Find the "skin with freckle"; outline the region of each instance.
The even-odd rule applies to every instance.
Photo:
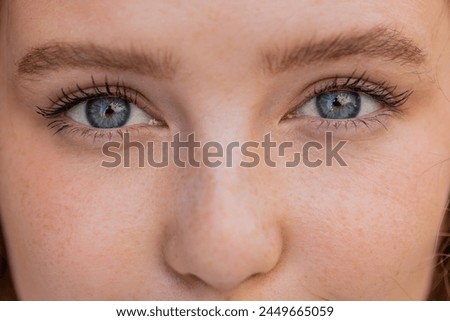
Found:
[[[0,219],[15,291],[21,300],[425,300],[430,292],[435,262],[436,247],[450,193],[450,9],[446,1],[399,0],[394,2],[345,0],[339,5],[326,1],[299,0],[185,1],[9,0],[2,2],[0,26],[0,118]],[[346,141],[340,153],[347,166],[334,162],[329,166],[270,167],[262,163],[249,169],[238,164],[245,157],[233,150],[233,167],[177,167],[172,163],[165,168],[137,167],[137,148],[133,148],[131,167],[102,168],[102,143],[120,140],[118,135],[95,135],[94,128],[82,135],[87,125],[66,119],[76,129],[57,132],[48,126],[52,120],[38,115],[36,106],[53,106],[49,98],[61,97],[61,88],[68,92],[92,88],[92,79],[103,84],[106,77],[140,93],[135,102],[147,115],[146,125],[129,125],[130,138],[141,143],[170,141],[177,132],[184,138],[191,132],[199,142],[215,141],[225,146],[231,142],[261,141],[268,132],[276,143],[291,141],[296,147],[273,160],[292,159],[294,151],[310,140],[325,145],[326,132],[332,132],[334,143]],[[260,50],[299,44],[367,31],[382,26],[396,30],[423,51],[423,61],[416,64],[402,63],[379,54],[366,58],[363,53],[304,64],[272,74],[261,70]],[[140,53],[171,51],[176,70],[171,77],[153,77],[145,70],[66,67],[20,76],[17,63],[32,48],[56,42],[93,44],[111,49],[134,50]],[[392,94],[412,93],[395,111],[379,112],[380,104],[366,97],[360,101],[373,109],[358,120],[321,121],[319,116],[306,114],[316,106],[307,102],[316,87],[322,87],[334,77],[360,77],[396,90]],[[309,160],[323,158],[323,150],[312,149]],[[118,113],[125,107],[115,100],[111,108]],[[294,107],[300,102],[305,107],[292,118]],[[256,153],[263,159],[265,150],[256,147]],[[165,127],[153,118],[163,119]]]

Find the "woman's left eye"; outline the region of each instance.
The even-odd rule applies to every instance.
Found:
[[[79,123],[90,127],[107,129],[116,128],[138,124],[151,124],[156,125],[157,120],[156,120],[134,104],[122,98],[118,97],[100,96],[102,97],[93,97],[79,103],[71,108],[66,112],[66,116]]]
[[[292,117],[301,116],[313,116],[328,119],[349,119],[368,114],[382,108],[382,104],[373,98],[367,95],[353,91],[343,90],[338,90],[334,91],[329,91],[321,93],[308,101],[288,116]]]

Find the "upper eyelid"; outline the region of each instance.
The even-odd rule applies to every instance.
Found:
[[[156,120],[166,123],[162,117],[162,113],[153,102],[138,90],[126,85],[124,81],[120,82],[118,81],[111,83],[108,81],[106,76],[103,82],[97,82],[92,75],[91,77],[91,85],[84,87],[80,86],[79,83],[75,84],[75,90],[73,87],[69,89],[60,88],[60,93],[52,97],[47,97],[52,104],[52,106],[46,106],[48,107],[36,106],[37,113],[47,118],[52,118],[59,117],[60,115],[76,105],[84,101],[92,98],[108,96],[125,98],[147,113],[148,115]]]
[[[386,97],[398,98],[398,105],[401,105],[408,100],[414,90],[407,89],[398,93],[397,94],[398,86],[389,85],[386,81],[378,82],[372,81],[370,78],[365,76],[365,72],[358,77],[356,71],[355,71],[349,76],[337,76],[322,79],[311,84],[301,90],[290,102],[292,106],[282,119],[284,119],[291,114],[302,107],[307,102],[315,97],[319,94],[327,91],[338,90],[358,91],[380,101],[384,106],[385,102],[380,100],[364,91],[371,86],[375,86],[372,88],[384,88]],[[350,88],[348,87],[352,80],[357,80],[359,79],[363,80],[363,84],[360,83],[358,88]],[[342,83],[337,84],[338,81],[342,81]]]
[[[383,96],[397,98],[404,94],[408,96],[412,94],[412,90],[407,89],[403,91],[398,92],[398,86],[392,85],[385,81],[380,82],[372,81],[369,77],[365,77],[365,73],[358,77],[354,77],[355,72],[349,77],[340,77],[336,76],[332,78],[325,79],[314,83],[307,87],[315,90],[305,100],[310,99],[319,94],[326,91],[337,90],[342,90],[357,91],[372,96]]]
[[[397,86],[393,86],[374,83],[368,83],[370,84],[354,85],[348,85],[339,87],[334,90],[343,90],[356,91],[369,96],[378,101],[391,107],[396,107],[401,105],[408,100],[411,95],[413,91],[409,89],[403,91],[397,92]]]
[[[76,86],[77,89],[66,93],[62,87],[61,90],[62,96],[58,97],[60,100],[65,97],[75,96],[75,93],[80,93],[80,92],[86,96],[85,98],[89,97],[102,96],[108,95],[113,96],[126,98],[135,103],[137,103],[137,98],[140,97],[144,98],[145,96],[137,90],[126,86],[124,82],[120,83],[119,81],[113,84],[109,83],[106,77],[103,84],[99,85],[95,80],[93,76],[91,76],[91,86],[84,89],[77,83]],[[127,92],[128,91],[134,93],[134,97],[130,97]],[[90,90],[94,90],[95,94],[86,93]],[[106,89],[106,92],[102,92],[101,89]],[[115,88],[115,92],[110,91],[113,88]],[[123,93],[120,91],[123,90]]]

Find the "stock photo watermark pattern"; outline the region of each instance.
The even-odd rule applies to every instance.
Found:
[[[281,166],[289,168],[301,166],[312,168],[323,166],[332,166],[336,164],[343,167],[348,166],[340,153],[347,142],[346,140],[333,141],[333,132],[326,132],[324,141],[306,141],[301,146],[297,146],[291,141],[278,142],[273,140],[271,134],[267,132],[262,141],[233,141],[226,144],[215,141],[202,142],[195,139],[195,133],[190,133],[184,140],[178,132],[171,141],[164,141],[156,143],[151,141],[145,143],[131,140],[129,133],[124,133],[121,141],[110,141],[102,145],[102,154],[107,158],[102,161],[101,166],[107,168],[114,168],[119,167],[130,168],[136,161],[140,168],[148,166],[158,168],[167,167],[171,164],[183,168],[189,166],[195,168],[203,167],[214,168],[223,166],[228,167],[238,166],[252,168],[264,163],[267,167],[274,167]],[[237,165],[235,159],[239,160]]]

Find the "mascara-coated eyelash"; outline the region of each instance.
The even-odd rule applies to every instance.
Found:
[[[110,85],[105,77],[104,84],[98,86],[93,77],[91,77],[92,85],[89,89],[82,89],[78,84],[76,85],[77,91],[68,93],[62,88],[61,93],[56,99],[48,98],[54,105],[50,107],[41,107],[37,106],[37,113],[44,117],[53,120],[47,125],[57,133],[69,129],[73,132],[79,131],[84,134],[91,133],[97,131],[95,137],[105,133],[105,130],[117,130],[131,124],[142,123],[157,126],[165,126],[164,122],[159,120],[159,117],[152,115],[150,110],[145,111],[137,106],[139,100],[144,100],[142,95],[137,91],[117,82],[115,85]],[[67,120],[71,117],[72,121]]]
[[[402,111],[399,107],[403,105],[412,94],[412,90],[406,90],[401,92],[397,92],[397,86],[389,85],[386,81],[379,83],[372,82],[364,73],[359,77],[354,77],[355,71],[351,76],[346,78],[335,76],[334,78],[322,81],[313,85],[313,92],[305,97],[301,102],[296,104],[282,119],[286,119],[297,118],[303,116],[310,116],[312,120],[320,120],[321,125],[324,123],[333,124],[335,128],[339,127],[342,123],[350,121],[356,129],[356,122],[360,122],[367,126],[368,122],[373,120],[386,128],[382,122],[377,117],[374,111],[383,110],[377,114],[384,116],[401,113]],[[370,117],[363,117],[367,114],[373,115]]]
[[[117,82],[114,86],[110,85],[106,77],[103,85],[98,85],[95,81],[93,77],[91,77],[92,86],[87,89],[83,89],[76,83],[77,91],[75,92],[68,93],[61,87],[61,94],[55,99],[49,97],[48,99],[52,102],[53,106],[51,107],[43,107],[37,106],[38,114],[39,114],[47,118],[53,118],[68,110],[79,103],[80,103],[89,99],[103,97],[118,97],[137,104],[137,99],[139,95],[139,92],[128,87],[123,83]],[[87,92],[92,89],[95,92]],[[104,91],[100,90],[104,88]]]
[[[406,90],[396,94],[397,86],[389,85],[387,81],[384,81],[380,83],[371,82],[364,72],[360,77],[354,78],[354,74],[346,79],[343,79],[337,76],[334,77],[331,82],[329,82],[324,85],[314,88],[314,93],[305,100],[310,99],[323,93],[329,91],[345,90],[350,91],[360,92],[373,98],[385,106],[394,108],[403,105],[411,95],[413,91],[411,90]]]

